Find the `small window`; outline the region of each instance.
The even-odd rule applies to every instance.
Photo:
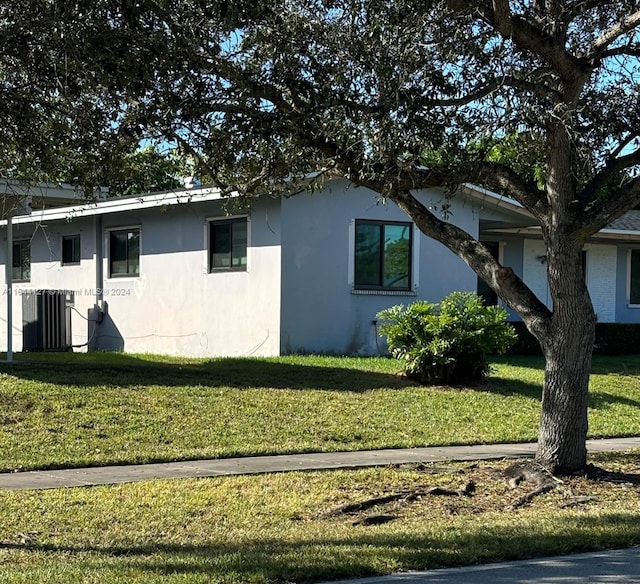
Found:
[[[80,234],[76,235],[62,236],[62,265],[72,265],[80,263]]]
[[[640,249],[636,250],[631,250],[630,255],[630,278],[629,303],[633,305],[640,305]]]
[[[18,282],[30,282],[30,277],[31,257],[30,242],[29,240],[13,241],[12,260],[12,280]]]
[[[210,222],[209,247],[209,272],[234,270],[243,271],[247,269],[247,218],[242,218]]]
[[[109,231],[109,271],[110,277],[134,277],[139,275],[140,251],[140,228],[128,228],[126,229]]]
[[[411,290],[412,227],[410,223],[357,220],[355,226],[355,263],[354,286],[358,289],[403,290]]]

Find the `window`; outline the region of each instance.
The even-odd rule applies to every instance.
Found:
[[[355,273],[354,284],[356,289],[367,289],[410,290],[411,282],[412,228],[410,223],[356,220],[355,227]]]
[[[80,263],[80,235],[69,235],[62,237],[62,265],[72,265]]]
[[[229,220],[216,220],[210,222],[209,245],[209,272],[235,270],[246,270],[247,266],[247,219],[243,217]]]
[[[633,305],[640,305],[640,249],[630,251],[630,278],[629,299],[629,303]]]
[[[28,240],[13,241],[12,258],[12,280],[18,282],[26,282],[30,281],[30,270],[31,258],[30,241]]]
[[[140,228],[128,228],[125,229],[109,231],[109,271],[110,277],[134,277],[139,275],[140,249]]]

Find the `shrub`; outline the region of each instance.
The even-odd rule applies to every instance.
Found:
[[[425,384],[459,384],[480,380],[488,370],[486,355],[503,353],[517,339],[514,330],[506,321],[507,312],[498,306],[484,306],[482,299],[473,293],[454,292],[443,299],[439,305],[420,300],[407,306],[397,305],[381,311],[377,315],[381,322],[379,329],[380,334],[387,337],[388,346],[392,356],[402,361],[406,376]]]

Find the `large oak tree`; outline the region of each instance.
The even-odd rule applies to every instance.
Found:
[[[587,396],[596,318],[582,272],[581,253],[585,241],[617,217],[640,203],[639,151],[640,5],[632,0],[284,0],[273,2],[183,0],[102,0],[69,2],[0,0],[0,28],[6,41],[0,56],[0,93],[6,107],[0,111],[0,142],[15,168],[38,168],[51,173],[62,160],[88,184],[117,164],[122,145],[149,136],[169,140],[200,160],[203,171],[221,188],[248,202],[261,192],[298,189],[297,177],[340,176],[370,188],[400,206],[426,235],[437,239],[468,263],[523,320],[539,341],[546,359],[537,460],[556,471],[573,471],[586,465]],[[551,310],[507,267],[501,266],[481,243],[421,204],[413,194],[418,189],[443,184],[454,197],[457,186],[467,181],[486,186],[519,201],[538,221],[546,248]],[[510,156],[496,156],[496,143],[509,142]]]

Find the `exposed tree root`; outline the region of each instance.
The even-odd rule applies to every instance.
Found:
[[[534,488],[529,492],[515,500],[510,507],[514,509],[524,506],[529,503],[537,496],[549,492],[554,489],[557,485],[563,482],[556,478],[543,467],[535,462],[527,462],[525,463],[516,463],[508,467],[503,473],[508,483],[511,488],[517,488],[523,482],[531,483]]]
[[[459,489],[451,489],[440,487],[421,488],[409,491],[402,491],[397,493],[369,499],[359,502],[341,506],[324,514],[323,517],[331,517],[362,512],[376,506],[398,501],[407,502],[407,503],[415,501],[423,497],[431,495],[435,496],[439,495],[450,496],[469,496],[475,491],[475,482],[469,481]]]
[[[363,526],[380,525],[394,520],[398,518],[396,515],[370,515],[355,521],[351,525],[358,526]]]

